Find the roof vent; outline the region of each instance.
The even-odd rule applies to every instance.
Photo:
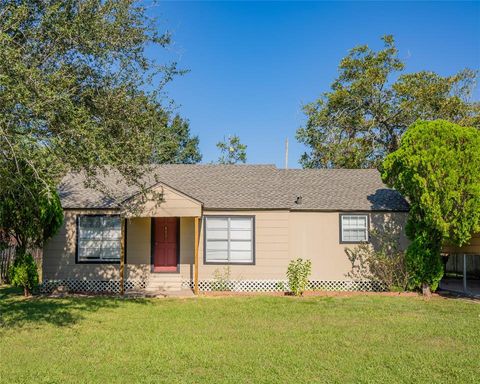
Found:
[[[299,205],[302,204],[302,196],[297,196],[296,201],[295,199],[295,204]]]

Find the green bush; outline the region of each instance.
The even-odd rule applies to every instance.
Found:
[[[230,290],[229,284],[230,280],[230,274],[231,274],[229,265],[226,267],[222,269],[224,270],[216,269],[213,273],[212,291],[216,291],[225,292]]]
[[[289,287],[291,292],[296,296],[301,296],[308,287],[309,281],[309,277],[311,273],[311,260],[304,260],[299,258],[290,262],[287,271],[287,275]]]
[[[390,291],[405,291],[409,286],[409,276],[407,269],[406,253],[401,247],[401,232],[404,228],[393,220],[389,220],[383,223],[377,223],[375,228],[370,231],[369,243],[362,243],[352,248],[346,248],[345,251],[352,265],[352,269],[347,276],[356,281],[368,280],[381,283],[384,287]]]
[[[25,296],[28,296],[36,285],[38,284],[38,273],[36,264],[31,254],[29,253],[25,253],[17,256],[13,264],[9,270],[9,279],[12,285],[23,288]]]
[[[437,240],[432,239],[430,233],[417,231],[416,236],[410,244],[406,253],[406,262],[409,272],[409,289],[415,289],[420,288],[424,291],[426,288],[429,295],[428,288],[434,292],[438,287],[439,283],[442,278],[444,273],[444,269],[440,254],[441,250],[441,242],[438,240],[439,236],[437,236]]]

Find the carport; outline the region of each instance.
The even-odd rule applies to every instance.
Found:
[[[440,284],[439,288],[443,290],[471,295],[480,297],[480,232],[472,235],[469,243],[461,247],[447,246],[443,248],[443,257],[445,268],[445,274]]]
[[[466,294],[480,297],[480,253],[465,253],[449,253],[444,255],[445,269],[445,274],[440,284],[440,289],[453,292],[464,293]]]

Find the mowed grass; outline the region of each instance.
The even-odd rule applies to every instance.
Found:
[[[340,297],[240,297],[177,299],[66,298],[62,299],[44,298],[25,299],[8,287],[0,290],[1,321],[0,336],[0,382],[5,383],[339,383],[441,383],[480,382],[480,303],[456,299],[434,298],[428,301],[418,297],[392,297],[370,296]]]

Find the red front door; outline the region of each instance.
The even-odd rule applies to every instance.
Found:
[[[178,229],[179,219],[174,217],[172,218],[152,218],[153,232],[153,266],[154,272],[173,272],[177,271]]]

